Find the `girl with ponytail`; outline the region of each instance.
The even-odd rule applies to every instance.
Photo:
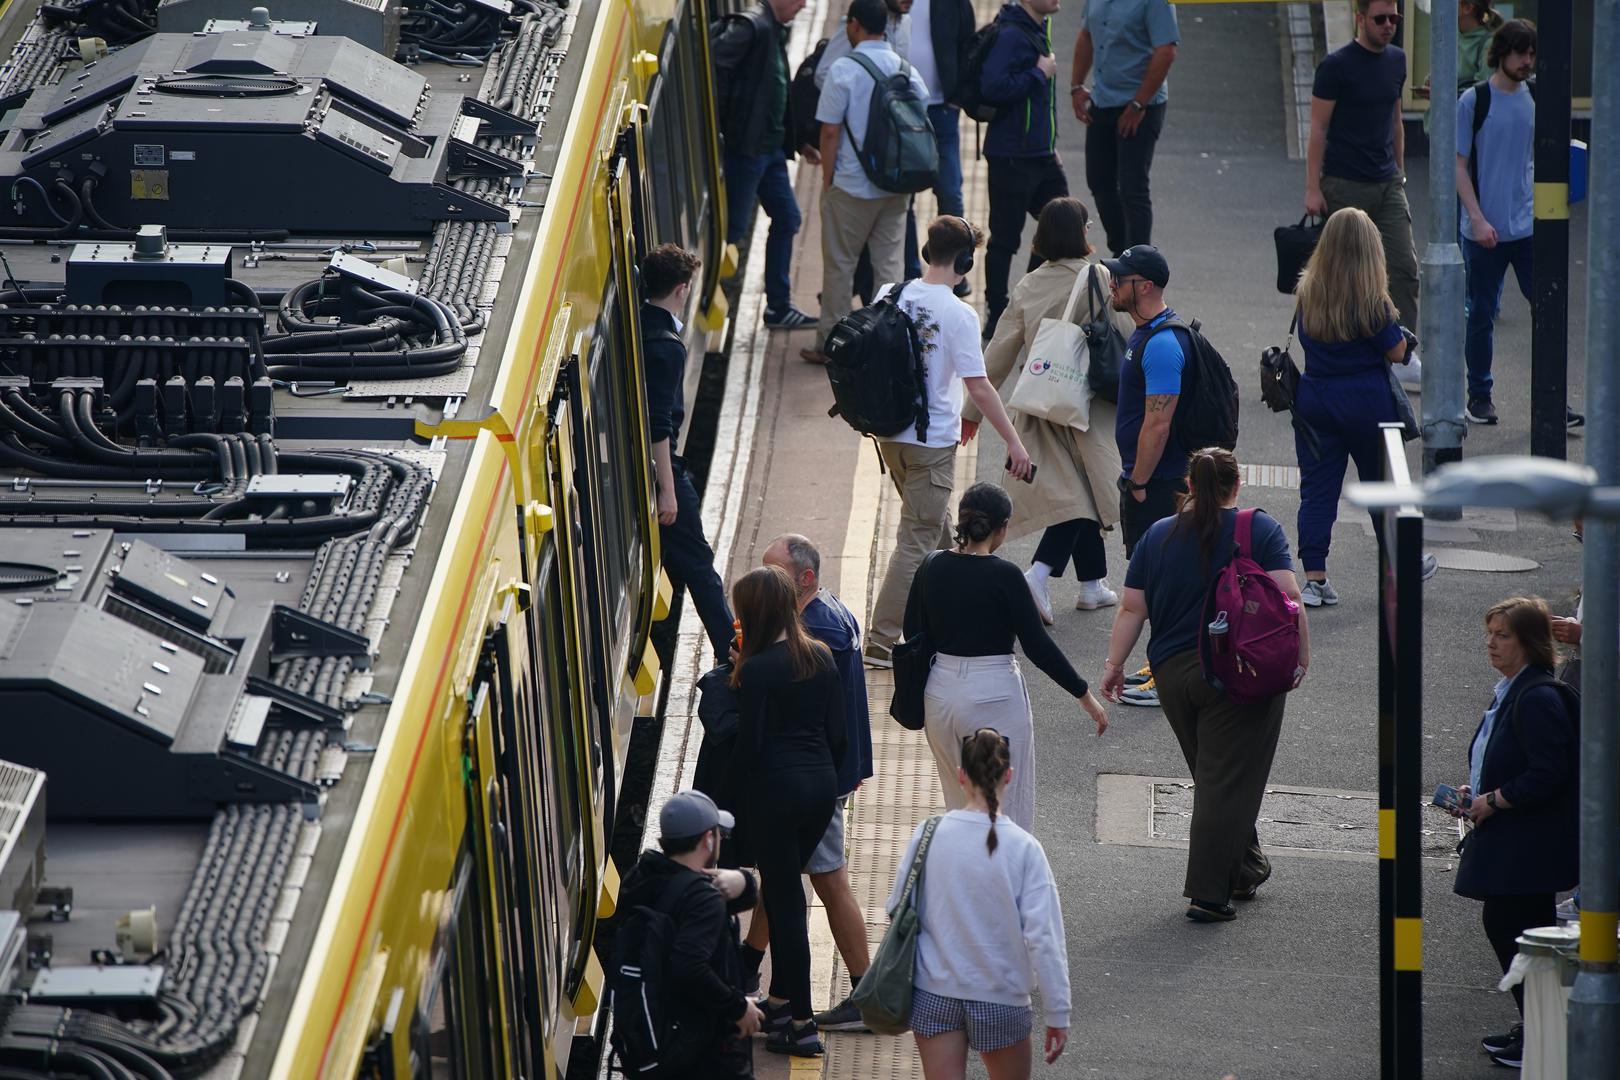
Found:
[[[1026,1080],[1032,1072],[1032,992],[1038,983],[1045,1008],[1045,1061],[1053,1064],[1066,1045],[1070,1010],[1070,993],[1061,907],[1051,869],[1040,843],[1018,824],[998,814],[1017,772],[1010,762],[1009,737],[993,728],[981,727],[962,738],[956,780],[965,793],[964,804],[940,817],[927,849],[918,902],[919,928],[911,1021],[926,1080],[954,1080],[964,1075],[968,1050],[978,1051],[991,1077]],[[887,905],[891,917],[898,907],[925,825],[917,826]]]
[[[1213,446],[1196,451],[1190,458],[1187,488],[1176,514],[1150,526],[1131,558],[1105,664],[1102,695],[1117,702],[1123,689],[1125,664],[1147,622],[1153,626],[1146,654],[1158,684],[1161,706],[1180,745],[1195,786],[1184,894],[1189,900],[1186,917],[1201,922],[1230,921],[1237,913],[1230,900],[1250,900],[1272,871],[1255,832],[1258,813],[1279,737],[1286,696],[1281,693],[1257,703],[1239,705],[1205,679],[1199,646],[1209,588],[1236,552],[1240,471],[1232,452]],[[1300,596],[1285,532],[1275,520],[1257,510],[1252,515],[1246,553],[1298,604]],[[1297,687],[1309,662],[1308,630],[1303,607],[1299,614],[1300,649],[1294,683]]]
[[[967,793],[958,776],[963,739],[984,725],[992,725],[1007,737],[1016,778],[1006,797],[1003,813],[1025,828],[1032,828],[1035,794],[1032,715],[1020,665],[1012,651],[1015,639],[1035,665],[1074,696],[1099,735],[1108,727],[1106,712],[1047,632],[1019,568],[993,554],[1006,539],[1013,503],[1004,488],[979,482],[962,495],[955,532],[955,549],[932,553],[920,567],[911,585],[904,623],[906,639],[924,636],[936,653],[924,695],[925,732],[935,759],[948,809],[966,805]]]

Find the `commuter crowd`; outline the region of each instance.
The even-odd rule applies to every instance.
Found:
[[[1302,484],[1293,544],[1285,524],[1243,504],[1236,379],[1198,321],[1170,307],[1171,259],[1153,244],[1152,164],[1180,34],[1168,0],[1089,0],[1070,62],[1069,108],[1085,129],[1085,176],[1107,255],[1092,248],[1089,206],[1071,195],[1056,144],[1063,96],[1050,25],[1059,0],[1019,0],[978,29],[966,0],[851,0],[843,28],[791,71],[786,32],[805,0],[766,0],[713,26],[731,239],[742,239],[756,204],[765,211],[765,325],[816,334],[801,356],[827,368],[837,415],[875,443],[900,505],[894,545],[866,625],[821,583],[821,552],[809,536],[783,534],[728,589],[716,569],[678,442],[695,256],[666,244],[641,266],[643,340],[664,570],[696,606],[716,661],[700,685],[703,739],[694,786],[662,807],[659,844],[628,874],[610,983],[620,1056],[634,1075],[751,1077],[753,1035],[772,1053],[817,1056],[823,1031],[912,1031],[928,1078],[961,1077],[971,1050],[997,1080],[1032,1074],[1038,990],[1047,1063],[1065,1051],[1071,1011],[1061,900],[1033,824],[1039,783],[1025,661],[1063,690],[1098,737],[1110,726],[1102,701],[1162,710],[1195,782],[1183,910],[1194,923],[1228,923],[1273,874],[1256,825],[1290,694],[1312,666],[1308,613],[1340,603],[1327,566],[1346,467],[1380,478],[1386,424],[1417,434],[1407,390],[1417,370],[1418,273],[1405,194],[1401,94],[1407,75],[1396,0],[1355,0],[1357,38],[1322,61],[1313,89],[1304,210],[1326,220],[1298,275],[1288,344],[1261,361],[1266,403],[1290,414]],[[1541,600],[1515,596],[1484,613],[1486,659],[1501,677],[1464,757],[1468,777],[1445,808],[1471,821],[1455,889],[1482,902],[1484,930],[1506,971],[1522,930],[1554,922],[1557,895],[1576,885],[1578,699],[1555,671],[1555,642],[1578,644],[1579,619],[1555,619]],[[1468,420],[1493,424],[1491,332],[1508,267],[1529,297],[1534,26],[1491,13],[1488,0],[1460,0],[1457,15],[1477,64],[1458,90],[1460,234],[1468,269]],[[874,773],[867,670],[893,669],[892,717],[928,743],[945,804],[910,839],[888,898],[890,933],[873,955],[845,859],[848,802]],[[818,313],[793,306],[788,263],[802,217],[786,168],[796,154],[820,170],[822,282]],[[1073,569],[1077,611],[1113,610],[1103,669],[1089,680],[1052,640],[1053,584]],[[804,874],[821,900],[853,990],[830,1010],[814,1012]],[[962,115],[987,124],[988,235],[962,214]],[[1006,484],[976,483],[956,497],[956,456],[986,421],[1007,445]],[[1522,1026],[1481,1043],[1504,1066],[1521,1060]],[[998,555],[1009,538],[1040,536],[1027,568]],[[1026,218],[1035,223],[1027,272],[1009,285]],[[1111,584],[1107,535],[1118,529],[1124,551]],[[915,196],[931,188],[940,214],[922,222]],[[982,316],[966,280],[983,257]],[[1144,628],[1147,665],[1129,670]]]

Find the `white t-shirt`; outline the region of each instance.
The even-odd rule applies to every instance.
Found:
[[[931,0],[914,0],[913,7],[905,18],[910,20],[909,53],[901,53],[911,63],[931,91],[927,102],[932,106],[945,104],[940,84],[937,61],[931,36]]]
[[[917,279],[906,285],[898,303],[915,323],[923,351],[929,412],[926,440],[919,440],[913,427],[885,440],[935,448],[955,446],[960,440],[964,391],[962,379],[987,375],[980,343],[981,328],[977,311],[953,294],[951,286],[929,284]],[[877,294],[877,299],[886,295],[896,286],[886,283]]]
[[[1030,1006],[1032,990],[1039,983],[1048,1026],[1069,1028],[1071,1001],[1062,911],[1051,869],[1039,841],[1001,814],[995,823],[998,845],[993,855],[987,851],[988,814],[966,809],[945,813],[931,840],[920,888],[918,948],[915,981],[917,988],[942,996],[1015,1006]],[[898,905],[923,826],[919,824],[902,859],[886,907],[891,915]]]

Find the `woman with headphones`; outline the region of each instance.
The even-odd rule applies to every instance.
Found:
[[[1075,607],[1086,611],[1112,606],[1119,598],[1109,587],[1102,529],[1114,526],[1120,519],[1120,495],[1116,485],[1122,463],[1114,437],[1115,406],[1101,398],[1092,398],[1089,428],[1085,430],[1018,413],[1014,426],[1040,468],[1030,490],[1019,494],[1008,535],[1013,538],[1044,529],[1026,577],[1038,610],[1047,625],[1054,621],[1048,579],[1062,577],[1071,559],[1080,585]],[[1043,319],[1062,318],[1078,282],[1081,292],[1072,317],[1077,324],[1111,318],[1125,338],[1135,329],[1129,316],[1113,311],[1109,302],[1109,274],[1093,257],[1086,233],[1090,223],[1086,208],[1078,199],[1063,197],[1051,200],[1041,212],[1032,244],[1044,264],[1021,278],[984,354],[986,375],[1006,399],[1024,369],[1023,361]],[[963,412],[970,420],[977,416],[970,407]]]

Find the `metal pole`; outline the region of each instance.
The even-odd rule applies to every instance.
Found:
[[[1422,727],[1422,579],[1423,513],[1412,506],[1380,509],[1379,582],[1379,723],[1380,1057],[1382,1080],[1418,1080],[1422,1074],[1422,949],[1420,828]],[[1384,480],[1404,486],[1411,483],[1399,424],[1384,424]]]
[[[1457,27],[1450,8],[1434,3],[1430,20],[1431,82],[1429,155],[1430,216],[1429,238],[1421,266],[1422,303],[1420,313],[1423,366],[1422,380],[1423,470],[1427,475],[1446,463],[1461,460],[1466,428],[1463,415],[1465,378],[1463,356],[1464,267],[1458,243],[1458,216],[1455,183],[1457,140],[1454,90],[1457,80]],[[1432,517],[1460,518],[1460,509],[1433,513]]]
[[[1566,437],[1569,262],[1569,145],[1571,125],[1572,7],[1570,3],[1543,3],[1537,7],[1537,93],[1534,142],[1534,228],[1531,253],[1535,267],[1532,312],[1531,387],[1531,454],[1562,459],[1566,458]],[[1605,66],[1613,62],[1612,57],[1603,56]]]
[[[1620,1077],[1620,973],[1617,969],[1617,912],[1620,908],[1620,719],[1617,714],[1620,662],[1620,521],[1592,516],[1586,521],[1583,574],[1581,812],[1581,921],[1580,968],[1571,994],[1568,1016],[1570,1077]],[[1620,315],[1614,310],[1612,291],[1620,265],[1620,186],[1614,172],[1620,165],[1620,71],[1611,61],[1620,42],[1620,13],[1613,2],[1594,5],[1593,105],[1588,270],[1587,399],[1590,416],[1612,420],[1620,409],[1620,384],[1613,367],[1620,354]],[[1586,431],[1586,464],[1596,470],[1600,488],[1620,484],[1620,430],[1603,420]]]

